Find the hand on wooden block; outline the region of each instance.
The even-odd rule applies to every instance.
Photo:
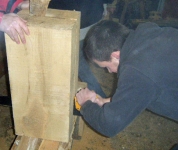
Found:
[[[26,23],[28,22],[26,21],[25,20],[21,18],[17,15],[13,13],[8,13],[10,14],[4,14],[0,25],[0,30],[4,32],[14,41],[18,44],[20,44],[20,39],[21,41],[21,42],[25,44],[26,43],[25,34],[28,35],[30,34],[29,30]]]

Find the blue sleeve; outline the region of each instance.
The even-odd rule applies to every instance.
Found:
[[[159,94],[159,90],[153,81],[152,81],[144,75],[136,70],[130,67],[126,67],[122,72],[122,74],[119,79],[118,86],[115,93],[112,98],[112,100],[110,103],[106,103],[103,107],[99,107],[97,104],[90,102],[92,101],[87,101],[83,106],[81,110],[81,113],[85,119],[93,129],[106,136],[111,137],[116,135],[132,122],[142,111],[146,109],[150,102],[156,100]]]

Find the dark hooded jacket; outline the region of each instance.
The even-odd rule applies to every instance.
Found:
[[[133,121],[140,113],[146,109],[148,109],[157,114],[173,120],[178,121],[178,30],[170,27],[164,27],[162,28],[157,25],[153,23],[145,23],[138,26],[136,30],[131,32],[125,42],[120,52],[120,62],[118,70],[118,82],[116,91],[112,98],[110,103],[106,103],[103,107],[99,107],[96,103],[92,103],[91,101],[87,101],[82,107],[80,111],[86,121],[97,131],[106,136],[113,136],[117,134],[121,131]]]

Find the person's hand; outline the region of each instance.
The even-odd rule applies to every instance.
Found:
[[[106,103],[110,102],[110,98],[103,98],[99,95],[98,94],[94,102],[95,103],[96,103],[101,107]]]
[[[26,21],[25,20],[21,18],[17,15],[13,13],[8,13],[10,14],[4,14],[0,24],[0,30],[4,32],[14,41],[18,44],[20,43],[20,41],[21,39],[21,42],[25,44],[26,43],[25,34],[27,35],[31,34],[29,32],[29,30],[26,23],[28,22]],[[19,39],[20,37],[20,40]]]
[[[88,89],[89,88],[83,88],[85,89],[81,89],[76,95],[78,103],[82,106],[85,102],[89,100],[93,102],[95,102],[96,98],[96,93],[95,92]]]

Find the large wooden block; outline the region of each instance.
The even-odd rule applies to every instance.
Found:
[[[30,35],[26,37],[26,44],[17,44],[11,40],[7,35],[6,38],[6,44],[8,64],[13,110],[13,114],[16,134],[22,136],[26,136],[51,140],[65,142],[69,142],[73,128],[73,101],[78,84],[79,37],[80,19],[80,12],[72,11],[64,11],[48,9],[45,17],[38,17],[30,16],[28,11],[22,11],[19,15],[23,18],[28,21],[28,26],[30,31]]]

